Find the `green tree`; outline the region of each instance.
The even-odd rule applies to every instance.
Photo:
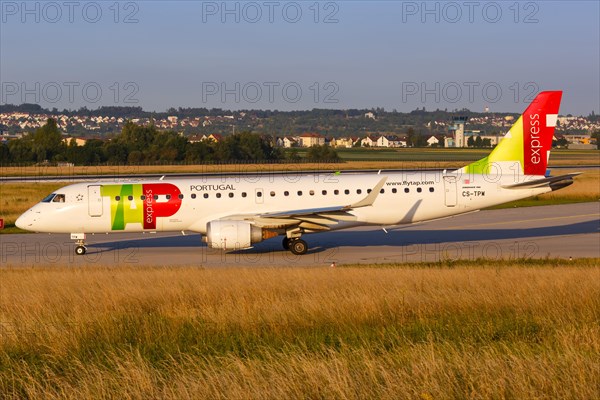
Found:
[[[336,151],[332,147],[324,145],[320,146],[318,145],[312,145],[308,150],[306,155],[306,159],[313,162],[336,162],[340,160],[339,156]]]
[[[596,142],[596,146],[600,151],[600,130],[597,130],[591,134],[591,136]]]
[[[54,119],[48,117],[46,124],[35,131],[33,135],[32,150],[38,162],[47,160],[52,161],[57,159],[66,149],[66,147],[63,142],[61,133]]]
[[[0,165],[6,165],[10,163],[11,162],[11,158],[10,153],[8,146],[3,143],[0,143]]]
[[[10,154],[10,158],[11,162],[20,163],[25,163],[33,161],[34,157],[32,145],[32,135],[29,134],[24,137],[23,138],[9,141],[7,146]]]
[[[142,152],[146,151],[150,146],[154,140],[157,131],[155,125],[145,126],[138,125],[130,121],[128,121],[123,127],[121,134],[115,138],[116,141],[126,146],[130,152],[136,150]]]
[[[483,147],[483,141],[481,137],[479,135],[475,138],[474,145],[476,148],[480,148]]]
[[[196,163],[214,161],[214,146],[208,143],[204,142],[197,142],[195,143],[189,143],[186,149],[185,158],[186,162]]]
[[[109,163],[115,165],[122,165],[126,163],[128,158],[128,151],[127,147],[123,144],[115,140],[104,143],[104,152]]]

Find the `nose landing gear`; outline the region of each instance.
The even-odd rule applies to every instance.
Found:
[[[87,249],[85,245],[85,241],[86,235],[83,233],[71,233],[71,239],[76,241],[75,255],[83,255],[86,253]]]

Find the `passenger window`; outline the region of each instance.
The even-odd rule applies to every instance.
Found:
[[[302,193],[302,191],[299,191],[297,192],[298,196],[302,196],[303,191]]]
[[[367,192],[368,194],[371,193],[372,190],[371,189],[367,189]]]
[[[337,195],[339,195],[339,190],[334,190],[334,194]]]
[[[409,188],[405,188],[404,191],[405,193],[409,193],[410,189]]]
[[[380,190],[381,195],[382,194],[386,191],[382,188],[381,190]]]
[[[351,192],[347,189],[343,192],[347,195],[351,194],[349,193]]]
[[[183,199],[184,197],[184,195],[183,194],[179,194],[178,197],[179,199]]]
[[[167,200],[170,200],[171,199],[171,195],[169,194],[167,194],[166,197]]]
[[[53,198],[52,202],[64,203],[65,201],[65,195],[63,194],[55,194],[57,195]]]
[[[421,193],[422,192],[422,188],[420,187],[419,187],[416,189],[418,193]]]
[[[128,196],[128,200],[131,201],[133,201],[133,196]]]
[[[158,200],[159,198],[159,196],[158,195],[154,195],[154,200]]]
[[[217,193],[216,196],[217,198],[221,198],[221,193]]]
[[[208,193],[204,193],[203,196],[206,200],[207,199],[209,198],[209,194]],[[195,198],[196,196],[194,193],[193,197]]]
[[[258,191],[260,192],[256,192],[256,196],[258,197],[262,197],[262,192]]]
[[[194,199],[196,198],[196,194],[194,192],[192,195],[191,193],[191,198]]]
[[[270,194],[271,197],[275,197],[276,193],[273,191],[271,191]]]
[[[140,197],[143,202],[146,198],[146,196],[145,195],[141,195]]]
[[[229,193],[229,198],[233,198],[234,197],[234,193],[230,192],[232,193]]]
[[[310,190],[309,193],[312,197],[315,193],[314,190]]]
[[[120,201],[121,197],[120,199],[120,196],[115,196],[115,200],[118,201]],[[55,199],[54,201],[56,201]]]
[[[434,192],[434,188],[432,186],[431,188],[430,186],[429,191],[433,193]]]
[[[396,188],[392,188],[392,193],[395,193],[393,194],[397,193],[397,189]]]
[[[289,196],[289,191],[284,191],[284,196]]]
[[[246,192],[242,192],[241,196],[244,198],[247,197],[247,193]]]
[[[322,195],[327,195],[327,191],[326,190],[322,190]]]
[[[357,189],[357,194],[361,194],[362,192],[362,190],[361,189]]]

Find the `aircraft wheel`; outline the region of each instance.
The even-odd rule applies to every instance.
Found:
[[[86,248],[83,246],[77,246],[75,249],[75,253],[78,255],[84,255],[86,252]]]
[[[290,243],[291,239],[284,237],[282,243],[282,245],[285,250],[289,250],[290,248]]]
[[[301,255],[306,254],[308,250],[308,246],[306,242],[300,239],[299,239],[292,241],[290,244],[290,249],[293,254],[297,255]]]

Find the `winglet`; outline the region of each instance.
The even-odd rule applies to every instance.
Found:
[[[386,181],[388,177],[383,177],[375,186],[369,194],[364,198],[358,202],[350,205],[346,207],[346,209],[361,208],[359,207],[371,206],[375,201]]]

